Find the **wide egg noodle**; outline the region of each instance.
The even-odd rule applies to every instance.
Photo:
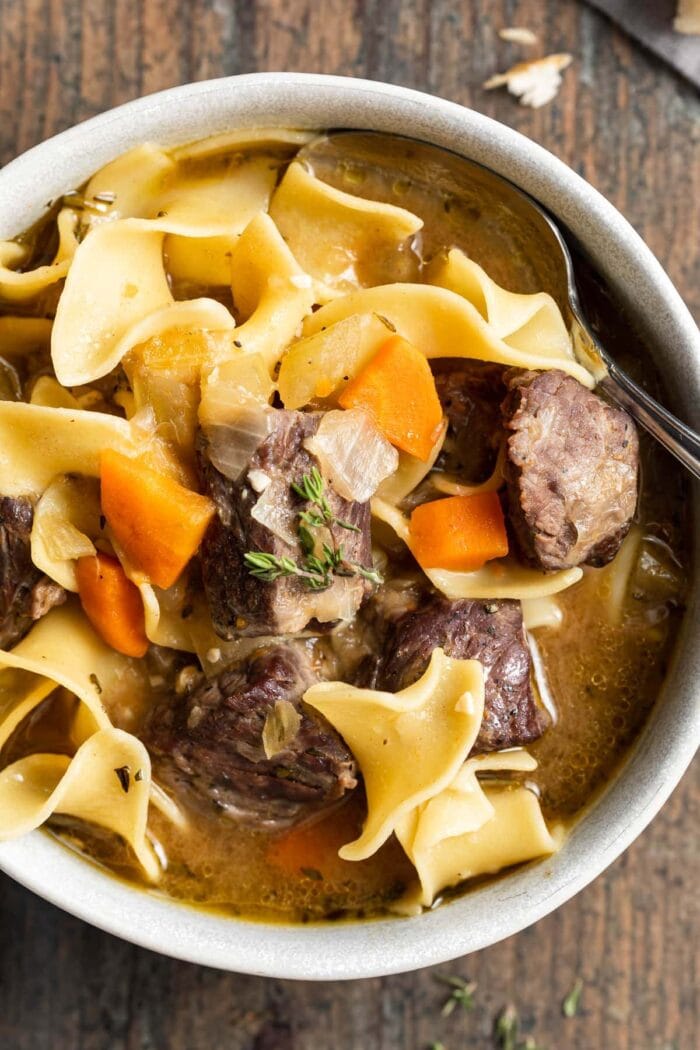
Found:
[[[49,348],[53,321],[48,318],[30,317],[10,315],[0,317],[0,356],[14,362],[35,351],[42,351]]]
[[[82,744],[73,757],[49,753],[36,753],[23,758],[0,771],[0,841],[18,837],[39,827],[55,813],[69,816],[98,825],[118,835],[128,843],[148,879],[156,882],[160,874],[160,864],[146,836],[150,784],[151,780],[150,759],[144,746],[136,737],[110,726],[93,734]],[[124,791],[116,770],[127,770],[129,776],[128,791]],[[139,772],[138,780],[131,774]]]
[[[0,301],[11,302],[23,302],[32,298],[66,276],[78,246],[76,237],[77,221],[77,214],[73,209],[65,208],[59,212],[57,219],[59,242],[56,254],[51,263],[26,272],[18,272],[15,268],[25,262],[28,252],[27,247],[14,241],[0,241]]]
[[[396,283],[360,290],[329,302],[305,320],[303,334],[309,336],[353,314],[377,313],[386,318],[399,334],[405,338],[430,359],[441,357],[461,357],[494,362],[523,369],[559,369],[571,375],[588,388],[594,386],[594,378],[574,358],[570,342],[566,348],[538,344],[535,339],[526,349],[510,344],[499,337],[472,302],[454,291],[433,285],[406,283]]]
[[[163,234],[157,230],[145,229],[135,220],[127,219],[101,225],[89,231],[77,250],[58,304],[51,340],[52,362],[57,379],[64,387],[85,384],[109,373],[119,362],[125,351],[125,338],[132,327],[173,301],[163,265],[162,252]]]
[[[62,408],[74,410],[80,409],[80,404],[78,400],[71,392],[52,377],[47,375],[42,375],[37,378],[32,387],[29,404],[47,408]]]
[[[301,268],[269,215],[261,212],[247,227],[239,239],[232,253],[232,290],[235,306],[245,320],[235,333],[235,345],[245,353],[260,353],[271,373],[287,347],[295,337],[300,324],[311,312],[314,302],[313,281]]]
[[[177,158],[149,143],[129,151],[98,172],[89,183],[85,195],[88,201],[110,201],[103,210],[94,212],[89,221],[92,227],[114,219],[135,218],[146,220],[148,227],[165,233],[164,249],[169,273],[175,278],[201,285],[227,285],[230,280],[230,255],[238,237],[257,212],[267,208],[278,173],[267,156],[235,157],[213,173],[193,170],[177,161],[192,159],[193,153],[178,151]]]
[[[35,754],[19,760],[0,772],[0,839],[14,838],[40,825],[56,811],[99,824],[126,838],[150,878],[158,876],[158,865],[145,837],[148,796],[169,819],[182,824],[181,813],[169,797],[151,782],[149,754],[136,737],[112,726],[109,710],[116,714],[146,689],[144,676],[134,661],[110,648],[98,637],[76,604],[70,603],[50,611],[12,651],[0,652],[0,747],[28,715],[60,685],[81,701],[70,732],[77,749],[75,756]],[[125,792],[115,770],[128,765],[130,774],[129,792]]]
[[[439,257],[427,268],[426,277],[428,283],[451,290],[473,303],[496,336],[508,345],[525,353],[547,354],[553,357],[570,357],[572,353],[572,342],[559,309],[554,299],[548,293],[523,294],[511,292],[496,284],[481,267],[458,249],[452,249],[444,256]]]
[[[497,491],[504,485],[505,443],[502,443],[494,467],[490,476],[480,483],[468,485],[461,482],[455,477],[442,471],[436,471],[430,476],[431,486],[439,492],[452,496],[470,496]]]
[[[524,786],[496,787],[476,781],[475,770],[471,770],[463,779],[451,784],[445,798],[438,797],[404,817],[397,827],[397,836],[407,856],[417,871],[420,885],[417,895],[410,892],[403,904],[413,901],[424,907],[429,907],[441,890],[477,876],[494,875],[505,868],[554,853],[558,845],[548,828],[535,795]],[[452,819],[448,824],[441,823],[445,815]],[[485,771],[490,767],[485,761],[480,768]],[[485,760],[498,756],[484,755]]]
[[[88,182],[83,195],[89,206],[83,220],[90,228],[106,223],[126,218],[151,218],[157,214],[159,199],[169,178],[175,170],[176,163],[164,150],[152,143],[145,143],[122,154],[96,172]]]
[[[132,455],[136,447],[134,433],[129,423],[121,418],[99,412],[48,407],[20,402],[4,402],[0,403],[0,493],[6,496],[39,495],[58,474],[77,473],[98,477],[100,470],[100,455],[103,449],[112,448]]]
[[[275,148],[288,147],[290,151],[295,151],[316,137],[318,132],[288,128],[247,128],[211,136],[171,150],[170,154],[176,161],[189,160],[197,160],[231,152],[270,146]]]
[[[368,811],[366,822],[358,839],[342,847],[339,854],[343,859],[357,861],[365,859],[375,853],[388,838],[404,815],[445,788],[454,778],[474,744],[483,716],[483,669],[478,661],[452,660],[439,649],[434,649],[426,672],[417,682],[396,694],[357,688],[342,682],[321,683],[307,690],[303,701],[323,714],[345,740],[356,758],[365,783]]]
[[[421,219],[402,208],[348,194],[325,183],[311,174],[301,162],[295,161],[288,168],[271,201],[270,214],[302,267],[318,281],[319,301],[324,301],[362,286],[386,283],[387,278],[408,257],[405,250],[410,240],[424,226]]]
[[[267,209],[277,175],[276,167],[264,156],[249,159],[235,167],[229,166],[225,173],[192,182],[188,193],[182,194],[182,185],[175,188],[171,204],[167,199],[163,201],[169,226],[177,224],[182,232],[167,236],[164,247],[168,270],[174,277],[202,285],[227,286],[231,279],[231,256],[239,237],[256,214]],[[191,232],[199,220],[198,216],[204,216],[211,227],[218,226],[224,231],[203,236],[193,236]]]
[[[482,568],[468,572],[420,567],[436,588],[452,600],[465,599],[520,599],[541,597],[557,593],[578,582],[584,573],[577,567],[546,574],[521,564],[511,556],[486,562]],[[396,506],[376,497],[371,501],[372,515],[389,525],[400,539],[410,548],[410,532],[408,519]]]
[[[163,234],[133,218],[102,225],[92,230],[80,245],[59,302],[52,337],[52,361],[57,378],[62,385],[71,386],[89,383],[111,372],[132,348],[165,331],[176,328],[201,329],[226,333],[233,330],[236,322],[225,306],[213,299],[203,298],[175,302],[165,273],[162,254]]]

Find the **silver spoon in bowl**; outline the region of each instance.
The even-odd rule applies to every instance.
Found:
[[[576,357],[596,378],[598,388],[619,405],[695,476],[700,479],[700,436],[661,405],[629,376],[603,347],[583,306],[571,250],[555,221],[537,201],[495,172],[449,151],[412,139],[377,132],[337,131],[320,136],[304,146],[298,155],[319,178],[347,192],[397,204],[419,215],[425,222],[422,251],[427,257],[445,246],[462,248],[498,282],[504,258],[508,258],[508,271],[520,290],[548,290],[557,301],[571,329]]]

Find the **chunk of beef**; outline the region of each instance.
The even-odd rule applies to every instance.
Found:
[[[503,379],[505,368],[497,364],[468,359],[448,359],[432,360],[437,391],[448,421],[448,430],[444,446],[437,462],[438,468],[457,475],[465,482],[478,483],[487,479],[493,471],[503,434],[500,406],[506,392]]]
[[[503,406],[505,427],[508,431],[506,469],[508,514],[520,553],[527,562],[548,572],[585,563],[599,567],[613,559],[630,527],[636,506],[639,451],[635,424],[625,412],[609,405],[570,376],[558,370],[510,374],[508,381],[509,392]]]
[[[298,562],[303,555],[297,535],[298,513],[310,507],[290,487],[319,464],[302,445],[316,431],[321,415],[272,409],[270,434],[261,443],[240,479],[234,482],[219,472],[208,457],[206,440],[201,437],[198,458],[200,475],[204,490],[216,503],[217,513],[207,532],[201,550],[202,577],[215,629],[225,639],[235,635],[288,634],[300,631],[313,619],[325,622],[353,616],[371,586],[358,576],[338,578],[327,591],[311,591],[304,580],[292,575],[266,583],[250,575],[243,559],[246,552],[266,552]],[[334,542],[342,547],[346,559],[371,569],[370,504],[345,501],[326,484],[326,495],[333,514],[356,528],[358,532],[332,525]],[[274,532],[252,514],[258,500],[263,500],[274,513],[278,529]]]
[[[42,617],[53,607],[65,601],[65,591],[36,568],[31,560],[30,537],[33,521],[33,506],[27,498],[1,497],[0,502],[0,648],[5,649],[12,647],[25,635],[35,621]]]
[[[341,739],[320,715],[300,702],[304,692],[316,680],[307,657],[292,646],[282,644],[257,651],[245,662],[223,671],[216,679],[198,686],[187,696],[163,702],[153,709],[144,733],[144,741],[152,754],[157,777],[178,791],[183,790],[200,802],[209,801],[233,819],[268,827],[280,827],[293,822],[338,799],[356,786],[354,759]],[[290,701],[301,716],[300,728],[284,750],[267,759],[262,736],[266,718],[280,700]]]
[[[459,659],[476,659],[482,663],[486,676],[484,713],[474,752],[485,752],[526,744],[540,736],[547,726],[548,717],[535,700],[531,684],[531,660],[523,625],[520,603],[512,600],[450,600],[436,595],[419,609],[400,618],[390,631],[377,678],[377,688],[395,692],[415,682],[424,672],[434,649],[441,647],[448,657]]]

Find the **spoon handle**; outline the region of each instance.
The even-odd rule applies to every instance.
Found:
[[[663,407],[613,362],[607,357],[608,374],[598,382],[599,388],[628,412],[632,417],[693,474],[695,478],[700,479],[700,438],[697,433],[683,423]]]

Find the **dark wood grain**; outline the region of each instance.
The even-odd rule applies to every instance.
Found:
[[[700,313],[700,104],[692,89],[579,0],[239,0],[118,0],[0,0],[0,162],[5,162],[37,141],[115,104],[180,82],[261,69],[311,70],[377,78],[431,91],[491,114],[547,146],[606,194],[637,227],[696,313]],[[91,929],[37,899],[6,879],[0,879],[0,1047],[4,1050],[296,1050],[420,1050],[439,1038],[448,1050],[491,1048],[493,1015],[509,1000],[521,1009],[525,1030],[550,1050],[690,1050],[697,1046],[698,828],[700,784],[697,771],[686,779],[649,831],[596,883],[533,929],[446,968],[478,982],[476,1009],[440,1019],[441,990],[432,971],[350,984],[297,984],[228,975],[155,956]],[[498,28],[516,24],[534,27],[545,51],[569,50],[576,56],[556,103],[534,113],[519,106],[503,92],[487,94],[479,87],[486,77],[521,57],[518,49],[499,40]],[[559,1003],[578,974],[585,979],[581,1015],[565,1021]]]

